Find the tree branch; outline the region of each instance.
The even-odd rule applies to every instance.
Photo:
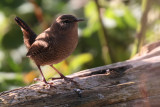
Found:
[[[115,58],[112,52],[111,46],[109,44],[109,39],[107,31],[105,28],[105,27],[102,21],[100,10],[101,9],[99,4],[98,0],[95,0],[95,2],[98,14],[98,17],[102,31],[103,34],[98,36],[102,36],[101,39],[102,51],[104,60],[106,64],[109,62],[107,62],[109,59],[110,58],[111,63],[114,62],[115,62]],[[108,53],[109,57],[106,57]],[[105,40],[102,40],[103,39]]]
[[[137,47],[137,52],[139,52],[144,42],[145,37],[145,33],[147,29],[147,17],[149,10],[150,10],[152,1],[150,0],[143,0],[143,7],[142,5],[143,10],[142,8],[143,12],[139,27],[137,35],[138,42]]]
[[[160,104],[160,80],[159,82],[160,74],[159,70],[160,68],[160,46],[151,44],[155,47],[146,53],[131,60],[126,61],[100,67],[90,69],[78,72],[71,75],[68,77],[72,77],[78,84],[71,83],[67,83],[63,80],[59,80],[49,81],[54,83],[53,85],[54,87],[49,88],[45,87],[43,83],[38,83],[28,86],[8,91],[0,93],[0,107],[17,107],[21,106],[30,107],[34,107],[38,105],[38,107],[42,107],[46,106],[53,107],[100,107],[104,106],[111,107],[136,107],[134,106],[141,107],[158,107]],[[150,48],[152,47],[148,46]]]

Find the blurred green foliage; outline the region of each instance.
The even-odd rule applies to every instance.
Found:
[[[58,15],[63,14],[72,14],[78,16],[76,17],[85,18],[84,22],[79,23],[79,43],[76,49],[73,54],[64,61],[60,63],[55,65],[56,68],[66,75],[76,72],[81,70],[99,66],[129,59],[134,50],[133,47],[137,46],[135,42],[136,41],[137,27],[140,23],[140,19],[143,14],[141,7],[141,2],[128,0],[123,1],[119,0],[98,0],[102,23],[100,21],[98,15],[97,6],[95,0],[72,0],[68,1],[64,0],[1,0],[0,3],[0,68],[0,91],[12,89],[17,87],[26,85],[31,83],[33,80],[39,73],[34,63],[25,56],[27,51],[23,43],[23,36],[19,26],[17,26],[14,20],[15,15],[21,18],[38,34],[42,32],[46,28],[50,26],[53,21]],[[148,25],[145,37],[145,43],[153,42],[159,39],[160,32],[159,27],[160,22],[158,19],[160,11],[155,2],[148,14],[153,17],[148,17]],[[46,78],[49,78],[58,75],[48,66],[44,66],[42,69],[44,73]],[[104,46],[106,41],[106,36],[107,36],[108,46],[110,46],[114,60],[109,60],[110,58],[108,52],[106,55],[105,51],[108,51]],[[103,34],[102,24],[108,35]]]

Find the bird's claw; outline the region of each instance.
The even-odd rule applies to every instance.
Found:
[[[44,86],[48,89],[50,89],[50,87],[52,87],[57,88],[55,87],[54,87],[52,82],[47,82],[46,80],[42,80],[38,78],[35,78],[34,81],[39,81],[44,83],[43,86]]]
[[[64,77],[59,77],[55,78],[50,78],[48,79],[54,80],[59,79],[63,79],[67,82],[71,82],[76,83],[73,79],[74,78]]]
[[[67,82],[76,82],[72,80],[74,79],[73,78],[64,77],[63,79]]]
[[[49,78],[49,79],[53,80],[60,79],[64,79],[62,77],[58,77],[56,78]]]

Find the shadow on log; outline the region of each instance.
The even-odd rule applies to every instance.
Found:
[[[134,58],[130,60],[113,64],[86,70],[78,72],[68,76],[73,78],[78,84],[71,83],[67,83],[63,80],[59,80],[49,81],[54,83],[54,87],[47,88],[42,83],[38,83],[28,86],[8,91],[0,93],[0,107],[19,107],[23,106],[28,107],[83,107],[140,107],[160,107],[160,49],[159,45],[154,45],[152,44],[145,47],[145,51],[144,54],[138,55]],[[151,45],[154,46],[151,50]],[[149,46],[149,51],[146,51],[148,48]],[[158,41],[156,44],[160,44]]]

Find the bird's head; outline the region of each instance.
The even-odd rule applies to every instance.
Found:
[[[77,22],[81,21],[85,21],[83,19],[79,19],[72,15],[63,15],[59,16],[56,20],[56,24],[57,22],[63,29],[68,28],[68,29],[72,27],[76,27],[73,25],[77,25]]]
[[[72,15],[63,15],[59,16],[56,20],[56,22],[60,23],[64,23],[68,24],[77,22],[81,21],[85,21],[83,19],[79,19]]]

